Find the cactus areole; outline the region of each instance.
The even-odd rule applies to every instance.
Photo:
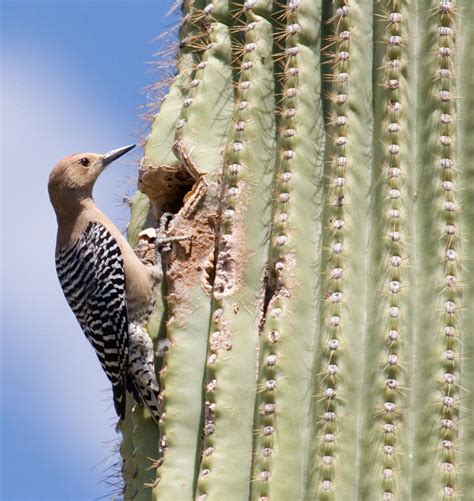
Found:
[[[144,252],[152,242],[144,228],[156,227],[163,213],[173,213],[167,235],[181,237],[162,250],[165,279],[147,328],[155,344],[162,410],[159,430],[144,408],[129,406],[121,428],[125,499],[190,500],[421,500],[474,499],[474,141],[474,98],[473,4],[466,0],[333,0],[215,0],[183,0],[175,76],[152,123],[139,173],[139,190],[132,206],[129,241]]]

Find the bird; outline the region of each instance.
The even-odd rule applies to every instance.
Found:
[[[136,145],[129,145],[104,154],[90,153],[79,153],[63,158],[51,171],[48,182],[48,190],[51,203],[55,212],[58,225],[55,256],[57,274],[64,294],[86,337],[94,349],[105,373],[112,385],[114,406],[120,421],[125,418],[127,389],[139,405],[145,405],[154,421],[159,425],[160,411],[159,386],[155,372],[153,343],[144,326],[153,306],[153,290],[161,274],[140,260],[120,231],[108,217],[98,209],[93,199],[93,188],[97,179],[108,165],[131,150]]]

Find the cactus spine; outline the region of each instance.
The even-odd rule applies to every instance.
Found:
[[[125,497],[139,499],[250,499],[254,500],[329,499],[469,499],[474,489],[474,391],[474,264],[474,151],[468,134],[473,130],[472,23],[473,7],[467,1],[427,0],[363,0],[213,1],[184,1],[177,66],[178,71],[148,136],[128,235],[136,243],[139,231],[168,211],[175,213],[170,229],[172,235],[192,235],[192,240],[175,242],[164,257],[168,275],[149,330],[158,346],[168,346],[159,356],[163,409],[160,437],[143,411],[133,409],[122,427]]]

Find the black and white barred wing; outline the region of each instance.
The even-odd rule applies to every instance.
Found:
[[[123,419],[125,412],[125,381],[128,363],[128,325],[126,301],[124,264],[119,245],[115,239],[104,226],[96,222],[91,222],[84,231],[74,246],[68,249],[61,249],[56,256],[56,266],[58,275],[65,297],[89,341],[92,345],[107,376],[113,385],[114,403],[118,415]]]

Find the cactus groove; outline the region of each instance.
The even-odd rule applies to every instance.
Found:
[[[173,212],[169,235],[192,237],[175,242],[163,254],[166,278],[148,329],[158,348],[163,414],[159,432],[142,408],[130,409],[122,426],[124,498],[167,500],[423,500],[474,499],[474,154],[471,136],[474,128],[473,7],[467,0],[331,0],[215,0],[186,0],[183,4],[175,76],[153,120],[139,174],[139,192],[133,201],[129,238],[136,245],[141,229],[157,224],[163,212]]]

